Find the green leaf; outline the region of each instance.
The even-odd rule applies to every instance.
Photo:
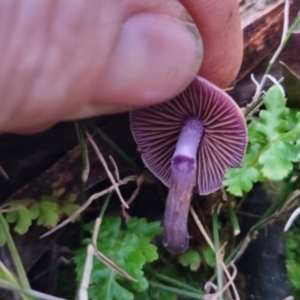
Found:
[[[258,132],[265,136],[267,141],[272,141],[276,139],[284,132],[288,129],[288,121],[283,118],[288,114],[289,110],[286,106],[286,100],[277,86],[272,86],[267,92],[265,96],[263,101],[265,106],[266,106],[267,110],[261,110],[259,114],[259,118],[255,127]]]
[[[215,266],[215,254],[213,250],[209,247],[206,247],[202,252],[203,257],[205,261],[208,265],[212,267]]]
[[[32,214],[35,218],[39,218],[37,220],[37,224],[40,225],[53,227],[56,226],[59,219],[58,210],[58,204],[50,201],[45,200],[43,201],[35,202],[30,208],[30,210]]]
[[[248,128],[248,139],[249,141],[252,145],[261,144],[261,143],[264,144],[266,143],[266,139],[264,135],[257,131],[256,127],[258,122],[258,120],[257,118],[253,118],[251,122],[249,123]]]
[[[248,192],[252,189],[253,185],[253,183],[258,181],[259,177],[259,172],[253,167],[242,167],[240,168],[232,168],[227,170],[225,174],[225,179],[223,182],[224,185],[227,186],[227,190],[230,194],[241,197],[243,195],[243,191]]]
[[[191,249],[187,251],[182,255],[181,254],[179,261],[183,266],[187,266],[189,267],[191,271],[196,271],[199,269],[201,262],[201,258],[200,253],[195,250]]]
[[[7,240],[7,239],[4,228],[1,228],[1,225],[0,228],[0,247],[4,246],[6,244]],[[3,218],[4,223],[5,221],[5,226],[7,230],[9,230],[9,226],[6,220],[6,219]]]
[[[12,203],[9,208],[13,210],[14,211],[11,211],[6,214],[6,218],[9,223],[16,223],[14,230],[21,235],[27,232],[32,223],[33,215],[29,209],[24,205],[20,203]]]
[[[99,261],[94,259],[93,271],[91,275],[89,293],[91,299],[115,300],[119,299],[124,300],[129,300],[134,299],[132,290],[140,292],[148,289],[148,282],[144,276],[142,269],[145,263],[155,261],[158,257],[156,246],[151,244],[152,238],[163,231],[158,221],[149,223],[144,219],[131,218],[125,229],[121,229],[121,218],[105,218],[101,226],[100,233],[97,242],[98,249],[102,253],[130,275],[138,281],[136,282],[129,282]],[[86,255],[86,248],[82,248],[74,258],[76,265],[76,269],[78,281],[80,281],[83,273],[83,269]],[[90,230],[94,227],[91,222],[85,228]],[[91,241],[85,240],[85,245]]]
[[[265,177],[271,180],[281,180],[287,176],[293,169],[293,165],[291,161],[296,160],[298,153],[296,146],[291,144],[288,144],[282,141],[278,141],[271,144],[267,150],[263,152],[259,159],[259,162],[262,166],[262,172]]]
[[[59,210],[58,212],[60,216],[63,215],[71,216],[72,215],[81,207],[79,205],[74,203],[76,201],[77,197],[75,194],[70,194],[67,198],[60,201],[59,204]],[[76,221],[76,218],[75,220],[72,221]],[[79,217],[78,215],[78,217],[77,220]]]

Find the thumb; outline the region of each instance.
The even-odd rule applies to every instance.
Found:
[[[163,15],[150,13],[140,13],[129,18],[123,25],[114,49],[93,97],[75,118],[79,118],[106,113],[126,110],[138,107],[155,104],[171,98],[184,90],[196,75],[200,67],[203,55],[201,39],[197,29],[193,24],[184,22],[178,19]]]
[[[130,0],[126,1],[112,0],[95,0],[86,2],[79,0],[67,1],[61,0],[53,2],[49,0],[38,2],[31,0],[21,2],[16,0],[7,2],[0,11],[1,22],[0,31],[0,102],[1,106],[0,123],[0,132],[29,132],[42,130],[60,121],[93,116],[113,112],[128,110],[135,107],[150,105],[169,99],[183,90],[191,81],[199,69],[202,57],[202,44],[196,27],[183,21],[179,15],[183,9],[177,1],[147,0]]]

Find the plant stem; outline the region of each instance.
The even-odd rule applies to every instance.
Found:
[[[93,267],[93,261],[96,249],[97,245],[97,240],[101,223],[109,202],[114,191],[110,191],[107,195],[103,204],[99,217],[95,220],[94,229],[92,235],[92,243],[88,245],[87,249],[87,253],[85,262],[84,267],[82,278],[78,292],[78,299],[85,300],[89,299],[88,298],[88,288],[90,283],[90,279]]]
[[[186,297],[192,299],[203,299],[203,294],[199,294],[184,290],[167,286],[163,284],[151,281],[149,281],[149,285],[152,287],[153,287],[166,291],[173,293],[180,296]]]
[[[44,293],[33,290],[26,288],[20,287],[10,282],[0,279],[0,288],[8,290],[22,294],[26,294],[28,296],[34,297],[35,299],[46,300],[65,300],[65,299],[45,294]]]
[[[165,275],[160,274],[151,267],[152,266],[146,265],[144,269],[145,271],[154,277],[169,284],[181,289],[185,289],[191,292],[198,293],[204,295],[204,293],[196,288],[187,284],[177,280],[169,277]]]
[[[249,117],[256,108],[260,105],[263,100],[262,96],[259,99],[259,95],[262,90],[268,74],[269,74],[272,68],[274,63],[291,36],[294,31],[297,27],[300,22],[300,17],[298,17],[294,22],[290,28],[287,33],[286,33],[285,29],[283,32],[283,36],[280,44],[268,65],[266,69],[263,77],[260,84],[259,83],[259,88],[256,92],[253,98],[253,100],[250,106],[246,108],[245,113],[244,112],[245,117]],[[284,23],[285,23],[289,22],[285,18]],[[286,5],[288,5],[287,2]]]
[[[238,221],[237,216],[234,209],[232,205],[232,203],[230,203],[228,207],[229,214],[231,222],[234,232],[234,234],[235,236],[239,234],[240,233],[240,229]]]
[[[300,132],[300,128],[296,128],[298,127],[294,128],[289,131],[284,133],[277,138],[273,140],[266,144],[252,160],[248,165],[247,167],[254,167],[258,161],[261,155],[269,148],[270,144],[285,140],[285,139],[290,137],[296,134],[299,134]]]
[[[219,236],[218,219],[218,213],[217,208],[215,208],[213,214],[213,235],[215,252],[216,258],[217,278],[218,289],[220,292],[223,288],[223,273],[222,268],[220,262],[220,256],[219,252],[220,246]],[[218,297],[219,300],[223,300],[223,293],[221,293]]]
[[[122,150],[119,146],[115,143],[100,129],[91,121],[87,121],[88,126],[94,131],[112,148],[127,162],[139,172],[142,172],[141,168]]]
[[[0,211],[0,225],[6,237],[8,248],[9,248],[12,259],[17,272],[20,280],[20,282],[23,288],[30,288],[30,285],[23,265],[16,247],[11,235],[9,229],[8,225],[2,213]]]
[[[87,171],[86,170],[88,163],[87,150],[84,133],[84,130],[80,122],[75,122],[75,126],[78,138],[80,145],[82,161],[83,166],[83,170]],[[79,202],[81,206],[86,200],[85,197],[86,181],[84,177],[85,176],[82,176],[80,192],[80,198]],[[84,233],[83,227],[84,225],[83,219],[81,215],[79,217],[80,228],[79,237],[80,244],[83,239]]]
[[[105,213],[108,206],[110,200],[114,191],[110,191],[107,195],[101,209],[99,216],[100,220],[101,218],[102,220]]]

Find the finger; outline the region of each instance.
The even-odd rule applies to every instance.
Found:
[[[199,30],[203,40],[204,50],[204,57],[199,74],[219,86],[225,88],[231,84],[235,78],[239,70],[242,61],[243,49],[243,42],[242,31],[240,21],[238,1],[236,0],[213,0],[209,1],[189,0],[179,0],[191,14]]]
[[[100,114],[107,111],[107,107],[119,106],[126,107],[135,107],[153,104],[169,99],[184,89],[196,74],[201,62],[202,51],[199,33],[179,18],[178,8],[156,5],[164,1],[140,1],[134,0],[121,2],[116,0],[83,2],[78,0],[70,1],[45,1],[33,4],[34,0],[28,0],[24,2],[14,1],[1,2],[0,47],[0,96],[1,102],[0,131],[15,131],[36,128],[41,124],[50,124],[60,121]],[[94,112],[86,108],[95,107]]]
[[[199,35],[195,26],[166,16],[144,13],[132,17],[124,24],[119,38],[103,77],[98,86],[98,92],[95,96],[94,103],[100,98],[102,103],[124,104],[128,105],[137,106],[154,104],[171,98],[183,90],[191,81],[197,73],[202,59],[202,46]]]

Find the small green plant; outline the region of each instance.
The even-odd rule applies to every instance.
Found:
[[[55,191],[50,195],[42,196],[40,200],[38,201],[30,199],[18,200],[5,204],[1,209],[5,211],[6,227],[10,223],[14,224],[14,231],[21,235],[26,233],[34,220],[36,220],[38,225],[46,227],[55,227],[63,215],[70,216],[80,207],[75,203],[76,195],[72,194],[65,196],[64,194],[66,190],[62,189]],[[6,243],[6,238],[2,231],[0,231],[0,247]]]
[[[89,294],[90,299],[121,300],[130,300],[134,299],[134,292],[141,292],[147,289],[149,285],[142,269],[145,263],[154,261],[158,258],[157,247],[151,243],[152,238],[163,231],[158,221],[148,223],[145,219],[131,218],[123,229],[120,218],[105,218],[101,226],[100,233],[97,240],[97,247],[100,252],[135,279],[137,282],[127,281],[113,270],[94,258],[94,263],[90,281]],[[86,257],[86,245],[90,243],[91,239],[85,239],[83,248],[79,250],[74,259],[76,265],[77,279],[79,283],[82,279],[84,264]],[[85,229],[92,232],[94,226],[93,222],[86,225]]]
[[[254,182],[270,180],[278,181],[287,177],[300,162],[300,111],[286,107],[287,100],[283,95],[281,90],[275,85],[268,90],[263,99],[265,109],[261,110],[258,117],[253,117],[248,127],[248,133],[249,143],[246,155],[242,167],[229,169],[225,175],[224,185],[227,187],[227,191],[233,195],[238,196],[242,196],[244,192],[249,192],[252,188]]]

